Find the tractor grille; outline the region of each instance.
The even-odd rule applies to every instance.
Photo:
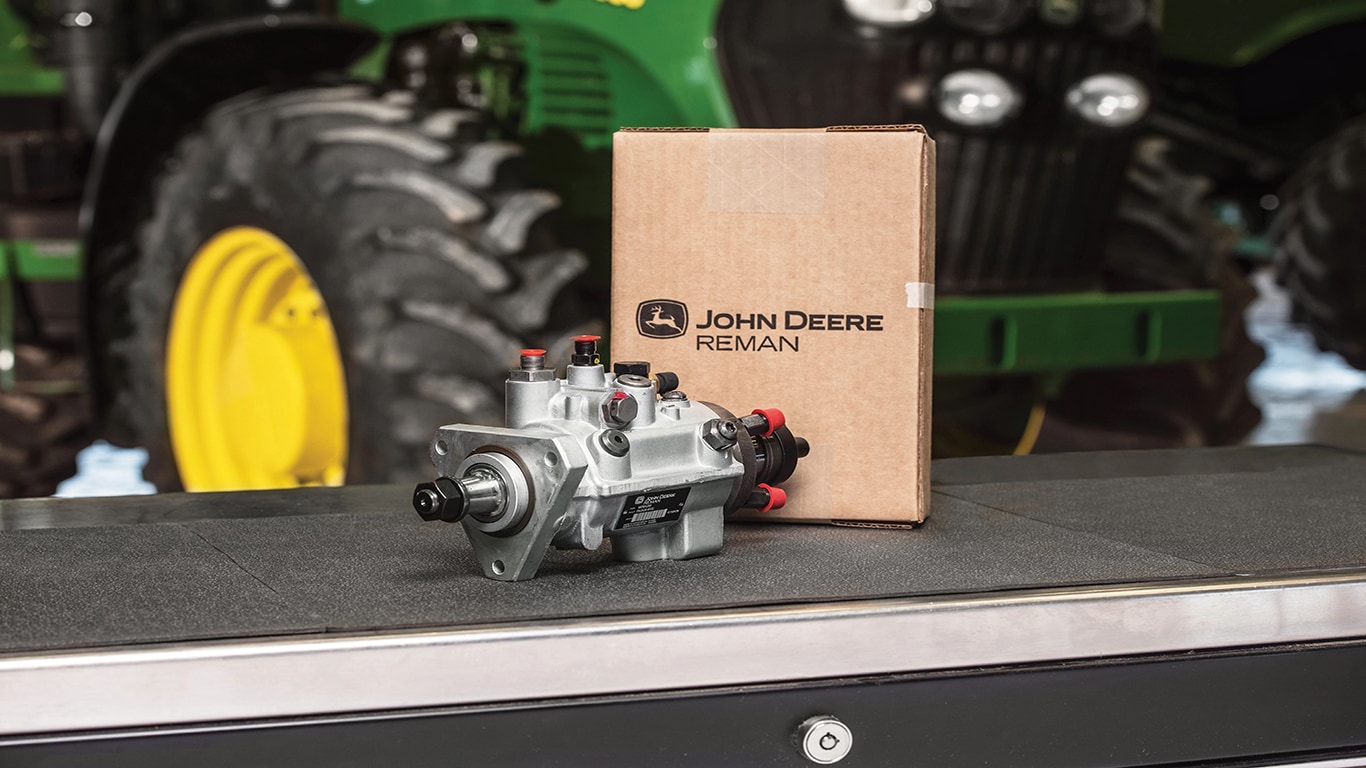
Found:
[[[958,29],[937,16],[908,30],[873,33],[857,28],[838,0],[793,3],[788,0],[728,0],[718,18],[718,50],[738,121],[744,127],[817,127],[839,124],[924,123],[938,144],[938,173],[936,281],[942,293],[1015,293],[1082,289],[1099,284],[1104,239],[1133,143],[1133,133],[1095,128],[1073,117],[1064,106],[1066,90],[1086,76],[1105,71],[1124,71],[1146,80],[1154,59],[1154,36],[1147,30],[1119,39],[1102,36],[1083,24],[1061,28],[1031,18],[1006,36],[985,36]],[[944,120],[933,105],[934,86],[945,73],[982,67],[1004,75],[1024,93],[1024,107],[1006,125],[995,129],[967,129]]]
[[[530,68],[524,85],[529,103],[540,105],[541,114],[532,116],[527,129],[532,132],[545,126],[556,126],[572,132],[585,144],[602,144],[618,126],[613,112],[607,73],[598,47],[569,31],[550,29],[526,36],[526,60],[539,62],[539,66]]]

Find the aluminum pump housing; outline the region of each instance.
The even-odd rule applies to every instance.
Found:
[[[680,560],[716,554],[722,547],[724,516],[742,507],[766,511],[785,505],[787,496],[776,485],[789,478],[810,446],[791,432],[778,409],[757,410],[741,418],[718,406],[687,398],[670,372],[651,375],[649,362],[619,362],[609,374],[600,362],[594,335],[574,338],[574,352],[563,380],[545,366],[545,350],[527,349],[506,383],[506,428],[452,424],[438,428],[430,452],[439,477],[416,487],[412,504],[424,520],[461,523],[486,577],[507,582],[534,578],[549,548],[596,550],[610,537],[615,558],[624,561]]]

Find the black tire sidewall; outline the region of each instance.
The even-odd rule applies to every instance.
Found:
[[[1107,291],[1217,290],[1221,296],[1220,347],[1215,358],[1134,368],[1076,372],[1068,377],[1058,397],[1052,401],[1036,449],[1041,452],[1167,448],[1234,444],[1246,437],[1261,420],[1261,412],[1248,393],[1248,378],[1266,356],[1261,348],[1247,333],[1244,312],[1257,293],[1230,256],[1231,239],[1205,207],[1207,185],[1171,166],[1163,143],[1141,142],[1122,195],[1118,219],[1112,228],[1105,252]],[[1155,190],[1137,181],[1141,176],[1157,182]]]
[[[1270,230],[1280,281],[1287,286],[1297,319],[1304,320],[1320,349],[1340,354],[1351,366],[1366,370],[1366,305],[1361,298],[1366,292],[1366,219],[1360,215],[1366,204],[1366,117],[1345,125],[1313,150],[1280,192],[1281,207]],[[1306,211],[1311,194],[1317,196],[1318,221],[1312,221]]]

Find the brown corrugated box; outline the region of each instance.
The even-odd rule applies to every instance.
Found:
[[[612,358],[642,359],[679,374],[682,391],[743,413],[758,407],[782,408],[794,433],[808,438],[813,449],[785,486],[789,505],[762,517],[774,520],[894,525],[921,522],[927,512],[933,288],[934,144],[919,126],[878,126],[791,130],[626,129],[616,134],[614,146]]]

